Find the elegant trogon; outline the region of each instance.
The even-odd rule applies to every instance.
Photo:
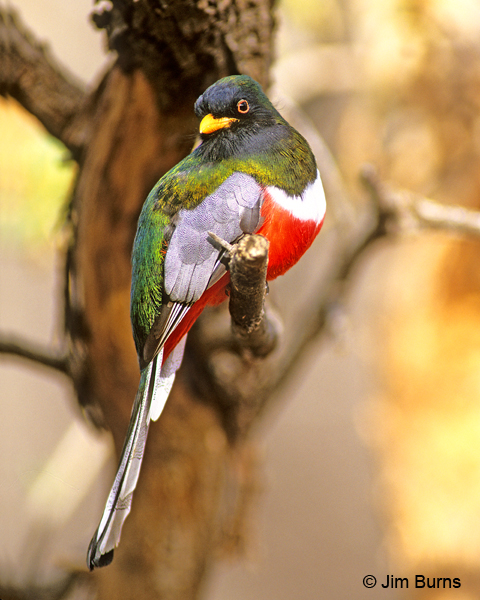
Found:
[[[141,372],[141,378],[117,472],[102,518],[89,546],[87,562],[90,569],[110,563],[120,539],[122,525],[130,510],[132,496],[138,479],[150,421],[158,418],[166,402],[182,357],[187,332],[207,304],[217,304],[225,300],[229,276],[223,260],[223,252],[210,236],[209,231],[233,245],[245,234],[259,233],[270,241],[267,279],[271,280],[286,272],[310,246],[322,226],[326,207],[324,191],[313,154],[306,140],[282,118],[256,82],[246,75],[227,77],[216,82],[199,97],[194,108],[199,119],[200,145],[159,180],[146,199],[140,215],[132,256],[131,319]]]

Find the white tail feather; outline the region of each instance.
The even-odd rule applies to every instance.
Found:
[[[118,545],[123,524],[130,511],[132,495],[138,481],[148,430],[148,416],[153,388],[152,372],[156,371],[156,360],[154,359],[142,372],[139,386],[135,400],[125,441],[115,479],[107,500],[106,506],[99,525],[90,543],[87,556],[87,564],[91,570],[95,567],[109,564],[113,557],[113,549]]]
[[[87,557],[87,563],[90,569],[109,564],[113,557],[113,550],[119,544],[123,524],[130,511],[132,498],[139,477],[148,431],[149,423],[152,416],[156,419],[160,416],[173,384],[175,373],[181,363],[185,340],[182,340],[165,362],[164,366],[160,367],[163,356],[163,350],[154,358],[142,372],[139,386],[133,407],[128,430],[114,482],[108,497],[102,518],[89,546]]]
[[[150,420],[157,420],[162,412],[174,382],[176,372],[182,362],[186,337],[185,335],[162,365],[163,355],[163,347],[142,372],[139,386],[131,414],[129,426],[116,475],[99,525],[91,541],[87,556],[87,563],[90,569],[109,564],[113,557],[113,550],[119,544],[123,524],[130,511],[133,493],[137,484],[145,448]]]
[[[156,421],[162,412],[169,395],[174,382],[176,372],[180,366],[183,357],[186,339],[186,336],[184,336],[169,355],[162,366],[160,372],[160,376],[155,377],[155,382],[152,399],[150,407],[149,417],[152,421]],[[163,355],[163,348],[162,350],[162,357]],[[161,364],[161,357],[159,361]]]

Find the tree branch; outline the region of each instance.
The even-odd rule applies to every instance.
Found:
[[[371,165],[366,165],[362,171],[361,179],[366,189],[370,192],[371,198],[381,216],[385,219],[386,227],[401,232],[418,231],[418,228],[448,231],[462,235],[480,236],[480,211],[470,210],[461,206],[445,205],[405,190],[396,191],[380,180],[376,171]]]
[[[266,276],[267,272],[269,241],[261,235],[247,235],[231,250],[229,268],[231,281],[229,309],[232,322],[232,330],[243,346],[249,349],[255,357],[266,357],[275,347],[278,340],[278,323],[271,319],[265,311],[265,301],[267,289]]]
[[[77,159],[86,143],[87,131],[84,120],[78,118],[84,103],[86,95],[81,84],[74,81],[72,76],[66,73],[65,69],[59,67],[45,45],[36,40],[32,33],[28,31],[15,12],[7,8],[0,7],[0,95],[14,98],[41,122],[48,132],[63,142]]]
[[[62,373],[70,377],[70,372],[69,359],[67,355],[60,352],[53,352],[14,336],[0,338],[0,354],[4,354],[13,356],[31,361],[39,365],[53,369]]]

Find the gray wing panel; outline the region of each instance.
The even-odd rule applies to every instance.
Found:
[[[165,260],[165,290],[171,300],[175,302],[191,303],[197,301],[208,286],[211,275],[218,266],[219,251],[207,240],[209,230],[231,244],[245,233],[254,233],[260,225],[260,212],[263,200],[263,190],[253,177],[243,173],[234,173],[220,185],[218,189],[193,210],[181,209],[175,220],[175,228],[168,247]]]

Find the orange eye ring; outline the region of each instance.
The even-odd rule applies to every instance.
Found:
[[[250,108],[248,101],[244,99],[241,99],[237,104],[237,111],[241,114],[245,114],[249,112]]]

